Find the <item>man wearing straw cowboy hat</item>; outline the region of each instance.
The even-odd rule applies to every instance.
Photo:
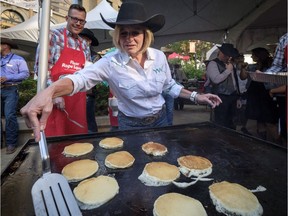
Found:
[[[19,96],[18,91],[18,85],[25,79],[29,77],[29,70],[26,61],[22,57],[15,54],[11,52],[11,49],[18,49],[18,46],[12,40],[5,38],[1,38],[1,73],[0,77],[1,81],[1,112],[3,112],[5,116],[5,128],[6,134],[5,139],[6,147],[7,145],[6,152],[7,154],[11,154],[16,151],[18,136],[18,132],[19,128],[16,114]],[[1,133],[2,131],[2,124],[1,126]]]
[[[179,96],[185,98],[190,99],[194,102],[199,103],[205,103],[210,105],[214,108],[222,102],[218,96],[211,94],[200,94],[186,90],[172,79],[168,63],[163,52],[150,47],[153,40],[153,34],[161,29],[165,23],[165,19],[163,15],[157,14],[147,18],[143,4],[134,2],[124,2],[119,11],[116,22],[109,22],[100,14],[103,21],[108,25],[114,29],[113,36],[113,42],[117,50],[106,55],[92,65],[85,68],[54,83],[35,97],[25,106],[21,110],[22,115],[25,117],[27,125],[33,127],[36,141],[40,140],[40,129],[44,128],[52,106],[51,102],[53,97],[62,95],[73,94],[80,91],[85,91],[91,88],[99,82],[106,80],[118,100],[118,121],[120,130],[159,127],[167,125],[165,110],[163,106],[165,102],[161,93],[165,91],[175,98]],[[40,119],[36,118],[38,114],[42,114]]]

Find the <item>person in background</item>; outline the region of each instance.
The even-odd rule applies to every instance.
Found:
[[[179,64],[175,64],[174,66],[174,70],[175,78],[176,82],[182,85],[183,85],[186,80],[187,82],[187,78],[185,72],[181,69],[181,65]],[[176,110],[181,109],[179,110],[183,110],[184,106],[184,99],[179,97],[177,98],[175,98],[174,103],[174,109]]]
[[[219,52],[217,58],[208,62],[206,66],[206,74],[207,78],[206,85],[209,86],[210,84],[212,93],[217,94],[221,98],[222,102],[220,106],[216,107],[214,111],[212,120],[218,124],[227,128],[236,129],[236,127],[233,120],[236,112],[236,103],[239,96],[239,91],[237,87],[237,77],[236,70],[231,62],[232,57],[236,58],[237,53],[235,51],[235,49],[232,44],[227,43],[223,43],[219,48],[218,46]]]
[[[63,78],[68,75],[80,70],[84,67],[86,61],[91,61],[90,46],[83,38],[79,37],[79,35],[84,28],[86,16],[86,12],[85,8],[77,4],[72,4],[69,9],[66,18],[67,23],[66,27],[61,28],[50,31],[49,51],[48,64],[47,85],[48,87],[58,80]],[[88,133],[86,115],[86,92],[80,92],[72,96],[57,95],[57,97],[53,97],[53,110],[47,122],[45,130],[46,136],[56,136],[72,134]],[[39,55],[39,47],[38,45],[34,70],[36,74],[38,73]]]
[[[212,94],[200,94],[186,90],[172,79],[170,69],[166,58],[163,52],[150,47],[153,40],[153,33],[158,31],[164,26],[165,20],[164,16],[159,14],[147,18],[143,3],[132,2],[124,2],[121,6],[117,17],[116,22],[109,22],[100,14],[103,21],[109,26],[114,28],[113,37],[113,42],[117,50],[105,55],[97,62],[75,73],[57,81],[44,90],[40,92],[21,109],[21,112],[26,121],[27,127],[33,127],[36,143],[40,138],[40,129],[45,128],[46,123],[52,109],[52,98],[67,95],[72,95],[80,91],[85,91],[91,88],[99,82],[107,81],[113,93],[116,97],[118,101],[118,116],[119,130],[137,129],[167,126],[165,110],[163,106],[165,101],[162,95],[162,91],[166,91],[173,97],[183,97],[197,103],[209,104],[213,108],[217,106],[221,103],[221,99],[217,96]],[[38,114],[42,115],[38,120]]]
[[[163,90],[162,95],[165,101],[166,115],[167,121],[169,126],[173,125],[173,118],[174,102],[174,98],[170,95],[164,91]],[[167,60],[168,61],[168,56],[174,52],[170,49],[165,47],[161,47],[161,51],[164,52],[165,55]],[[175,78],[173,77],[174,73],[174,68],[172,64],[168,62],[169,66],[171,73],[172,78]]]
[[[280,133],[281,139],[279,142],[279,144],[285,145],[287,148],[287,132],[288,134],[287,127],[287,85],[281,85],[281,86],[273,88],[269,90],[269,94],[272,99],[276,98],[276,102],[278,106],[279,113],[280,127]]]
[[[247,93],[247,79],[243,80],[241,80],[240,75],[241,70],[243,65],[249,63],[245,63],[244,60],[244,56],[243,54],[239,54],[239,55],[237,58],[233,59],[235,65],[233,66],[236,68],[237,72],[238,82],[239,86],[239,90],[240,94],[238,99],[237,101],[236,120],[241,127],[240,129],[243,133],[248,135],[252,135],[247,129],[246,127],[248,120],[245,114],[246,110],[247,98],[246,91]]]
[[[280,122],[280,133],[283,140],[282,143],[284,143],[287,147],[287,132],[288,134],[287,127],[287,85],[283,85],[281,86],[273,84],[273,85],[265,83],[265,87],[269,90],[269,94],[271,97],[276,99],[276,102],[279,108]],[[267,72],[286,72],[287,74],[288,54],[288,33],[285,33],[279,40],[279,42],[276,48],[274,55],[274,59],[271,67],[267,69],[266,73]],[[259,70],[255,72],[261,72]]]
[[[252,49],[252,60],[257,64],[251,65],[243,64],[240,74],[240,78],[243,80],[248,78],[249,87],[247,89],[247,96],[246,117],[257,121],[257,130],[258,136],[262,139],[267,140],[268,136],[273,140],[270,141],[277,142],[279,139],[277,128],[278,116],[278,111],[277,106],[275,102],[269,95],[269,91],[265,88],[264,83],[260,82],[252,81],[247,71],[254,72],[257,70],[265,71],[272,65],[273,59],[267,49],[260,47]]]
[[[97,123],[95,117],[95,110],[96,90],[96,86],[94,86],[94,87],[86,92],[86,115],[87,119],[88,133],[91,133],[98,132],[98,128]],[[86,41],[90,47],[91,57],[91,64],[94,63],[102,57],[92,49],[92,47],[100,45],[97,39],[94,35],[92,31],[86,28],[85,27],[79,35],[86,40]],[[86,63],[85,67],[88,64]]]
[[[18,91],[18,86],[21,82],[29,77],[29,70],[26,62],[23,57],[17,55],[10,50],[13,49],[18,49],[18,46],[12,40],[5,38],[1,38],[1,73],[0,77],[1,83],[1,116],[4,112],[5,120],[5,133],[6,154],[10,154],[14,153],[17,147],[18,142],[18,138],[19,126],[17,120],[17,108],[19,96]],[[3,136],[2,129],[2,123],[1,126],[1,133]]]
[[[279,40],[279,42],[276,48],[272,65],[270,68],[268,68],[266,72],[287,72],[287,68],[288,60],[287,62],[288,56],[288,33],[285,33]],[[260,71],[261,73],[261,70]]]

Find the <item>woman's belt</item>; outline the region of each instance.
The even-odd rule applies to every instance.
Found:
[[[125,117],[133,121],[141,123],[147,125],[154,123],[156,120],[160,118],[163,113],[164,109],[164,105],[161,110],[157,112],[157,113],[147,117],[142,118],[132,117],[126,116],[125,114],[121,112]]]

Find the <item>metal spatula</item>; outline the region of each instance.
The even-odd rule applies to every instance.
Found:
[[[35,182],[33,186],[31,191],[33,200],[34,209],[37,216],[52,215],[73,215],[77,216],[82,215],[68,182],[63,175],[55,173],[51,173],[50,164],[50,160],[45,136],[44,131],[41,131],[41,139],[39,143],[40,152],[42,161],[43,176]]]

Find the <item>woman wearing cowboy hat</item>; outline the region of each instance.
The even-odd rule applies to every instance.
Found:
[[[80,91],[85,91],[91,88],[99,82],[106,80],[118,100],[118,111],[119,130],[164,126],[168,124],[167,123],[163,106],[165,102],[161,94],[164,90],[174,97],[181,97],[190,99],[196,103],[205,103],[210,105],[214,108],[221,103],[220,97],[212,94],[199,94],[184,89],[172,79],[169,67],[164,53],[150,47],[153,40],[153,33],[161,29],[165,22],[165,17],[159,14],[147,18],[143,5],[135,2],[124,2],[120,9],[116,22],[109,22],[101,15],[104,22],[114,29],[113,36],[113,42],[117,50],[108,54],[92,65],[81,70],[77,73],[66,77],[54,83],[48,88],[41,92],[28,103],[21,111],[26,120],[27,125],[34,128],[35,139],[37,142],[40,138],[40,129],[45,128],[46,121],[51,111],[53,97],[61,95],[74,94]],[[40,121],[36,116],[41,113]]]

